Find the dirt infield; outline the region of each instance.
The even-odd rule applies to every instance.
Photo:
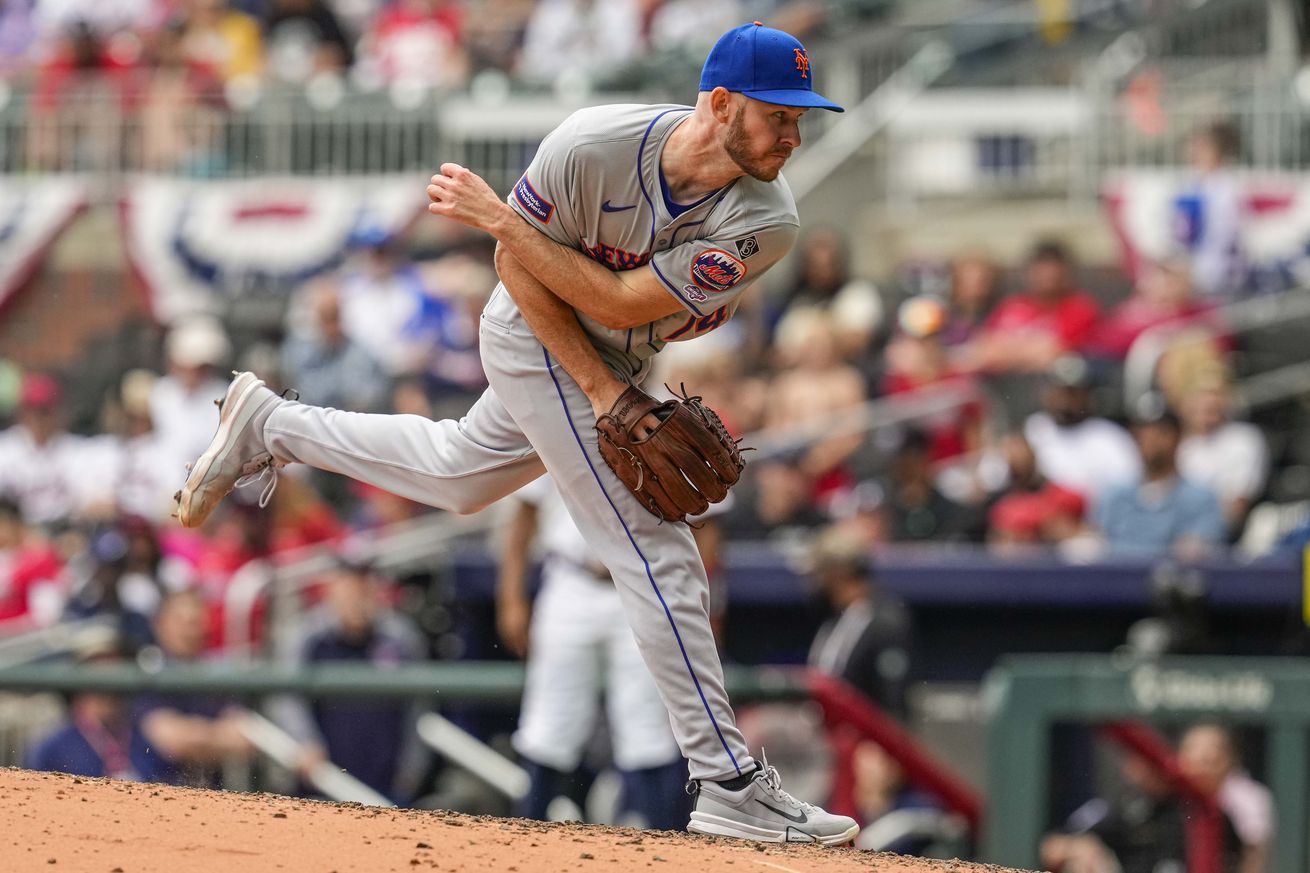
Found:
[[[724,839],[586,825],[563,825],[460,815],[456,813],[381,809],[308,801],[278,796],[205,791],[5,769],[0,772],[0,868],[5,873],[394,873],[428,870],[527,873],[599,873],[634,870],[754,873],[839,873],[856,870],[883,873],[1001,873],[1001,868],[960,862],[941,862],[799,845],[767,847]]]

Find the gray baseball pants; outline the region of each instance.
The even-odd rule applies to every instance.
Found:
[[[613,576],[642,656],[670,715],[673,732],[693,779],[726,779],[751,771],[754,763],[736,724],[723,684],[722,668],[710,627],[708,580],[690,529],[685,524],[663,523],[641,506],[599,456],[591,402],[538,341],[500,287],[480,322],[480,354],[490,387],[461,420],[433,421],[419,416],[361,414],[294,403],[283,404],[266,420],[264,437],[269,450],[278,461],[302,463],[351,477],[413,500],[460,514],[480,510],[549,470],[574,521]]]

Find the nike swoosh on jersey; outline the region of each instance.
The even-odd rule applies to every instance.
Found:
[[[635,208],[636,204],[625,206],[612,206],[608,199],[603,202],[601,207],[604,212],[610,213],[626,211]]]
[[[755,802],[767,809],[793,822],[800,824],[804,824],[808,822],[806,815],[802,812],[797,815],[790,814],[756,799]]]

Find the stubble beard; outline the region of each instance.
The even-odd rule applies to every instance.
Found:
[[[760,181],[773,182],[780,173],[781,166],[766,165],[749,152],[749,139],[745,133],[743,120],[745,108],[743,104],[738,110],[729,128],[724,144],[725,151],[744,173]]]

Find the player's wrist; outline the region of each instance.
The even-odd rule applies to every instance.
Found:
[[[618,379],[599,377],[589,385],[579,384],[583,391],[590,400],[597,417],[610,411],[618,399],[629,386]]]
[[[514,230],[516,225],[523,225],[523,221],[511,206],[499,200],[497,206],[487,219],[486,231],[503,243],[509,243],[507,238]]]

